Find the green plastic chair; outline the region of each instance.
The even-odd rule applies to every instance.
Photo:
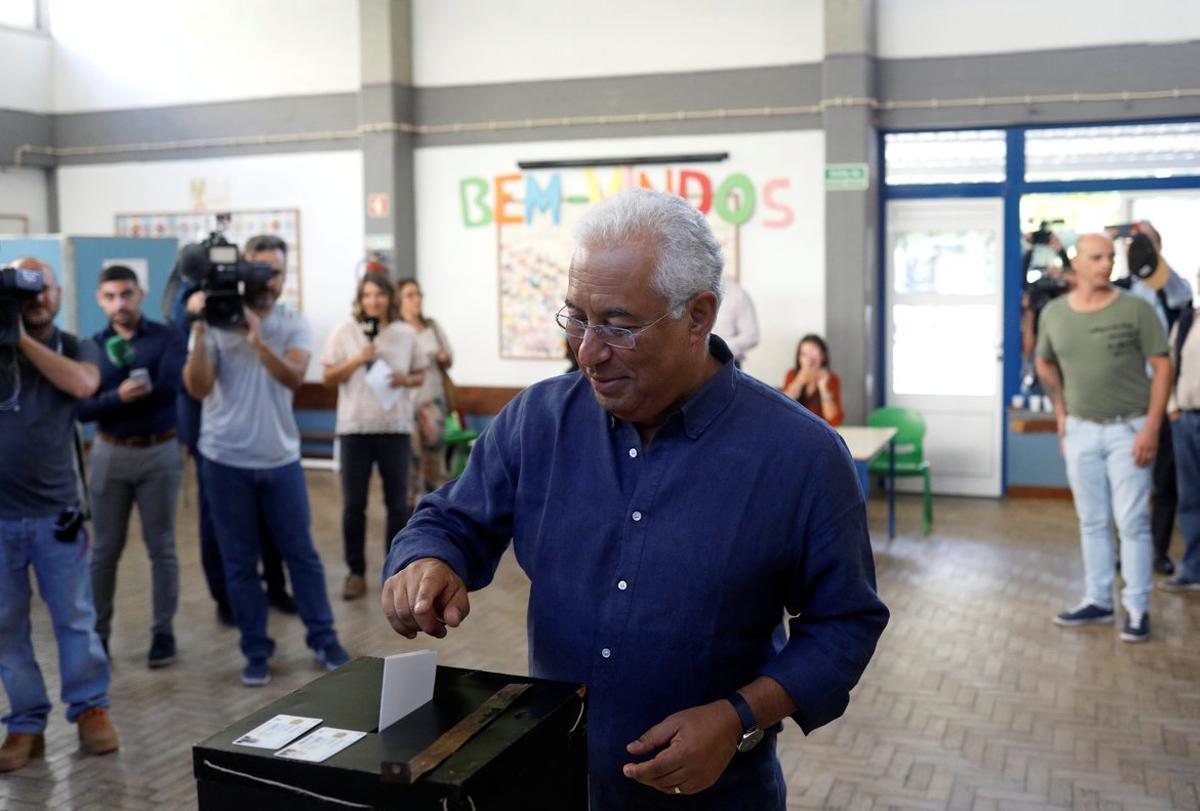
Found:
[[[874,410],[868,417],[868,425],[872,427],[894,427],[898,430],[894,439],[895,457],[895,477],[922,476],[924,481],[924,518],[923,525],[925,536],[931,533],[933,520],[932,509],[930,463],[924,459],[923,442],[926,431],[925,421],[919,412],[902,407],[884,407]],[[887,477],[889,471],[890,451],[886,450],[869,465],[869,474]]]
[[[477,432],[464,428],[458,413],[450,410],[444,426],[443,442],[447,446],[450,463],[448,466],[450,478],[457,478],[465,469],[469,455],[471,445],[478,436]]]

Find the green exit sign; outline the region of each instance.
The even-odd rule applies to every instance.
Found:
[[[867,163],[849,163],[847,164],[826,164],[824,172],[825,186],[826,190],[865,190],[869,188],[869,168]]]

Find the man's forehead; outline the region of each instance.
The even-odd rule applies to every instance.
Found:
[[[283,252],[277,249],[271,249],[252,252],[247,255],[248,261],[259,263],[267,264],[277,269],[281,270],[285,269]]]

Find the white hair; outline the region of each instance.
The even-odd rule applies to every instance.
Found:
[[[655,265],[651,281],[652,288],[667,299],[671,317],[678,318],[691,298],[702,291],[714,292],[719,306],[722,296],[722,279],[724,263],[720,247],[703,214],[681,197],[644,188],[627,190],[605,200],[587,212],[577,228],[578,248],[591,249],[629,244],[644,244],[653,251]]]

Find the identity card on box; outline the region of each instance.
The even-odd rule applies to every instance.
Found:
[[[364,737],[367,733],[330,727],[321,727],[314,732],[284,749],[275,753],[275,756],[284,758],[310,762],[321,762]]]
[[[279,714],[233,741],[234,745],[271,749],[279,749],[320,724],[322,719]]]

